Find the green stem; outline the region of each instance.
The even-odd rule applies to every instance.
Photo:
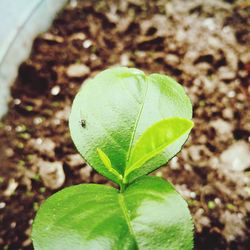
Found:
[[[122,181],[120,184],[120,192],[123,193],[124,192],[126,188],[126,184]]]

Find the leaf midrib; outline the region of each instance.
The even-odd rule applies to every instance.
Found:
[[[136,249],[139,249],[138,246],[136,239],[134,230],[132,226],[130,217],[128,213],[128,212],[124,198],[124,197],[123,193],[119,193],[118,196],[118,202],[120,206],[125,219],[129,229],[130,234],[134,237],[134,240],[136,245]]]
[[[130,160],[132,148],[134,141],[135,137],[135,133],[137,129],[142,112],[142,111],[144,107],[145,101],[147,94],[148,90],[149,82],[147,78],[148,77],[145,77],[146,85],[146,87],[145,94],[144,94],[142,103],[137,116],[136,119],[135,125],[132,132],[130,141],[129,146],[126,162],[126,166],[124,167],[127,167],[127,165]]]

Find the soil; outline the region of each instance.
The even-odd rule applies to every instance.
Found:
[[[32,221],[39,206],[48,196],[60,189],[75,184],[92,182],[114,185],[89,167],[78,155],[69,135],[68,118],[72,101],[83,81],[110,66],[121,65],[139,68],[148,73],[157,72],[170,75],[183,85],[193,101],[195,127],[183,150],[165,166],[153,173],[171,181],[188,202],[195,224],[195,248],[204,250],[217,249],[249,249],[249,223],[250,202],[249,197],[250,161],[250,101],[250,8],[249,1],[204,1],[200,0],[190,1],[179,0],[165,1],[155,1],[123,0],[121,1],[71,1],[58,16],[49,30],[35,38],[31,56],[20,65],[18,76],[12,88],[12,94],[8,112],[0,123],[0,249],[33,249],[30,237]],[[42,166],[48,166],[45,170]]]

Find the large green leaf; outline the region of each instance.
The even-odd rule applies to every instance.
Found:
[[[125,173],[125,177],[135,170],[142,166],[146,162],[150,159],[162,152],[166,147],[170,145],[187,132],[190,131],[193,126],[193,122],[189,120],[182,118],[176,117],[164,119],[154,124],[143,133],[132,149],[131,153]]]
[[[183,199],[174,189],[171,184],[157,177],[152,177],[146,176],[138,179],[126,189],[124,193],[119,193],[119,191],[110,187],[94,184],[83,184],[67,188],[50,197],[40,208],[33,224],[32,237],[35,250],[105,250],[134,250],[138,249],[145,250],[189,250],[193,249],[193,226],[187,205]]]
[[[73,103],[69,124],[72,138],[78,150],[88,163],[103,175],[120,184],[120,180],[106,168],[96,151],[97,148],[101,148],[109,158],[114,168],[119,174],[124,175],[125,169],[128,164],[133,146],[145,130],[160,120],[172,117],[180,117],[188,119],[192,119],[192,107],[189,99],[185,93],[183,87],[169,77],[158,74],[154,74],[147,76],[140,70],[121,67],[106,70],[97,75],[94,79],[88,80],[83,86],[77,95]],[[188,131],[162,152],[148,161],[141,167],[132,172],[128,177],[128,182],[132,182],[133,180],[154,170],[164,164],[178,152],[188,136]],[[85,126],[82,126],[84,120]]]

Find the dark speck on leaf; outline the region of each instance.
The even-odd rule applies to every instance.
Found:
[[[80,122],[82,128],[85,128],[86,126],[86,121],[82,119]]]

